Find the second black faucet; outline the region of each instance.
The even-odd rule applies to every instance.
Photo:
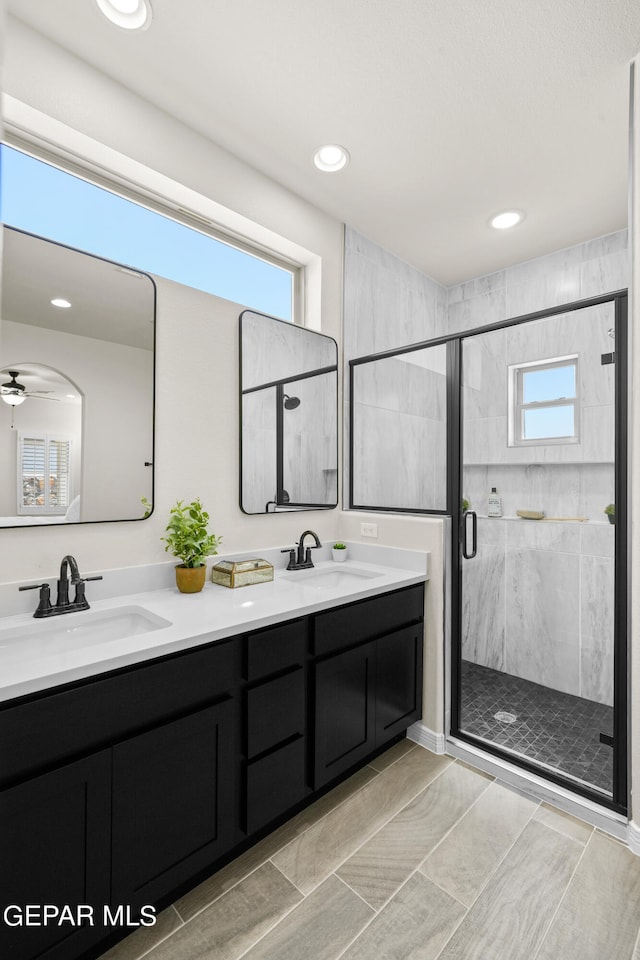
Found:
[[[311,530],[306,530],[301,535],[297,545],[297,555],[295,548],[281,550],[284,553],[289,553],[289,562],[287,566],[287,570],[296,570],[312,568],[314,565],[311,559],[311,549],[316,549],[321,547],[322,545],[317,534]],[[312,547],[304,547],[304,540],[307,535],[312,536],[316,544]]]

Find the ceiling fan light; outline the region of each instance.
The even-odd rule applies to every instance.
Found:
[[[12,406],[16,406],[22,404],[26,398],[24,395],[17,393],[1,393],[0,395],[3,401],[8,404]]]

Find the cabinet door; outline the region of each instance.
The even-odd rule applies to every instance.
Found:
[[[38,925],[11,926],[0,922],[0,956],[17,960],[67,960],[83,953],[104,934],[101,925],[104,904],[109,904],[110,833],[110,750],[68,765],[0,793],[0,911],[11,905],[21,909],[27,904],[40,906],[40,916],[31,917]],[[45,926],[42,922],[42,905],[71,906],[76,921],[78,904],[92,911],[95,926],[50,920]],[[12,923],[18,918],[18,911],[12,908],[7,915]]]
[[[315,667],[315,742],[314,785],[316,789],[332,780],[372,752],[375,747],[375,666],[376,642],[370,642],[317,663]]]
[[[411,724],[421,718],[422,697],[423,626],[419,625],[408,627],[378,639],[377,644],[376,677],[376,747],[382,746],[386,742],[405,730]]]
[[[113,849],[112,898],[115,903],[152,904],[213,862],[233,845],[236,838],[234,809],[237,755],[233,701],[229,699],[135,737],[113,748]]]

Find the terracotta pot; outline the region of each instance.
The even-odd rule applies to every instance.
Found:
[[[206,577],[206,564],[196,567],[190,568],[181,564],[176,566],[175,570],[176,574],[176,583],[180,592],[187,593],[191,593],[200,592],[203,588]]]

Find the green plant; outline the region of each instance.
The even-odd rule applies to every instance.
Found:
[[[470,501],[467,499],[463,497],[461,501],[461,504],[462,512],[467,512],[470,506]]]
[[[141,496],[141,503],[145,510],[143,517],[144,520],[149,517],[151,513],[153,508],[151,503],[146,496]]]
[[[604,513],[607,515],[614,515],[615,517],[615,504],[611,504],[607,505],[604,509]]]
[[[182,565],[188,568],[200,567],[204,565],[208,556],[215,555],[222,538],[209,533],[207,527],[210,515],[202,508],[199,498],[186,505],[181,499],[170,509],[170,519],[166,529],[168,536],[160,538],[166,544],[165,551],[170,552],[182,561]]]
[[[333,549],[342,550],[343,550],[347,549],[346,544],[340,541],[337,542],[333,544]]]

